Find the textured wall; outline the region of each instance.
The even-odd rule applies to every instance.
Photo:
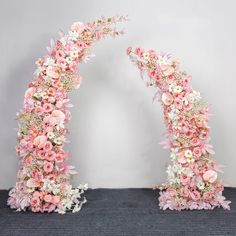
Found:
[[[165,167],[170,155],[157,144],[162,140],[164,129],[161,106],[156,102],[152,104],[154,89],[146,88],[139,76],[139,72],[130,62],[125,53],[127,46],[134,45],[169,52],[180,60],[184,69],[193,76],[193,87],[201,92],[205,99],[210,103],[213,115],[210,124],[212,128],[212,143],[215,147],[217,161],[226,166],[223,178],[224,182],[232,186],[236,186],[236,163],[235,152],[236,140],[235,136],[236,126],[236,95],[235,91],[236,83],[235,75],[236,35],[235,27],[236,17],[234,10],[236,6],[234,1],[212,0],[200,1],[188,0],[184,1],[128,0],[112,1],[108,0],[64,1],[27,1],[23,0],[19,1],[8,0],[1,1],[0,16],[0,27],[1,31],[0,44],[0,62],[1,66],[0,75],[0,128],[1,132],[0,141],[0,188],[10,188],[15,183],[18,159],[14,151],[17,123],[15,119],[15,113],[22,108],[23,95],[35,69],[34,61],[46,53],[45,47],[49,44],[50,37],[56,37],[59,29],[66,31],[74,21],[88,21],[96,19],[102,15],[109,16],[116,14],[128,14],[132,21],[122,24],[128,34],[120,38],[104,40],[98,43],[93,50],[96,55],[88,64],[83,64],[80,68],[80,73],[84,79],[81,88],[70,96],[75,106],[72,110],[73,118],[69,126],[71,130],[69,137],[71,143],[67,144],[72,156],[70,162],[79,170],[79,175],[74,179],[74,183],[88,182],[92,188],[101,187],[151,187],[166,180]]]

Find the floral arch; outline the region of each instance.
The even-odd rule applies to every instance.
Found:
[[[79,87],[82,79],[78,73],[78,63],[86,62],[91,56],[91,49],[95,42],[109,35],[115,37],[124,33],[116,29],[116,23],[127,20],[127,18],[122,16],[117,16],[109,18],[102,18],[96,21],[86,23],[76,22],[72,25],[68,34],[60,33],[61,38],[55,41],[51,40],[51,47],[48,47],[48,54],[43,58],[39,58],[36,62],[37,67],[34,76],[25,93],[23,109],[18,114],[19,125],[18,138],[18,144],[16,147],[16,151],[20,158],[20,164],[15,187],[9,191],[8,205],[13,208],[19,211],[28,209],[34,212],[50,212],[55,211],[62,214],[69,210],[75,212],[79,211],[86,199],[82,199],[81,195],[87,189],[87,185],[82,185],[74,189],[70,183],[71,176],[76,173],[73,167],[67,164],[69,153],[62,149],[66,140],[65,136],[68,130],[65,125],[71,118],[68,108],[72,106],[68,97],[69,92]]]
[[[210,139],[208,121],[208,106],[203,100],[199,92],[196,92],[190,85],[191,76],[180,70],[178,62],[170,57],[170,55],[162,53],[157,53],[153,50],[145,50],[141,48],[137,48],[133,49],[129,46],[127,53],[133,63],[137,66],[141,73],[141,77],[146,81],[148,86],[153,86],[158,89],[154,99],[158,98],[163,107],[164,113],[164,119],[167,130],[165,137],[167,138],[162,144],[171,151],[171,164],[167,167],[168,180],[166,184],[159,186],[160,190],[159,205],[161,209],[181,210],[186,209],[213,209],[221,206],[225,209],[230,209],[229,205],[230,201],[225,200],[225,198],[222,194],[224,187],[217,173],[221,171],[220,166],[213,160],[212,156],[214,152],[211,145],[209,143]]]
[[[67,164],[69,154],[63,148],[68,130],[64,125],[72,118],[68,108],[72,106],[68,97],[69,93],[74,89],[78,88],[82,80],[78,72],[78,63],[86,62],[91,57],[91,49],[95,42],[109,35],[114,36],[121,35],[122,31],[116,30],[116,23],[127,20],[124,16],[118,16],[87,23],[76,22],[72,25],[68,34],[60,33],[61,38],[51,42],[51,47],[48,48],[48,54],[43,58],[39,58],[36,62],[37,67],[33,79],[25,93],[23,109],[18,113],[19,125],[19,130],[17,134],[18,140],[16,151],[20,158],[20,164],[15,187],[9,191],[8,205],[19,211],[28,209],[34,212],[53,212],[64,213],[68,210],[75,212],[79,211],[86,199],[81,196],[87,188],[87,185],[81,185],[77,188],[72,188],[70,182],[71,178],[76,172],[73,167]],[[180,70],[177,62],[171,59],[169,55],[156,53],[152,50],[146,51],[140,48],[133,50],[129,47],[127,51],[131,59],[138,67],[143,75],[147,75],[149,85],[159,88],[157,95],[161,101],[164,111],[164,117],[167,130],[165,146],[171,150],[171,165],[167,168],[168,178],[167,184],[162,185],[159,199],[161,208],[178,210],[189,209],[212,209],[220,206],[229,210],[229,203],[222,194],[224,187],[216,174],[221,170],[212,157],[213,152],[212,147],[209,143],[208,110],[199,93],[193,90],[189,83],[191,77]]]

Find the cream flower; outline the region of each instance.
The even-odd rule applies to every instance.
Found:
[[[189,149],[188,148],[185,152],[185,157],[189,158],[193,156],[191,155],[193,155],[191,150]]]
[[[174,86],[173,88],[173,92],[176,93],[181,93],[182,91],[182,87],[180,86]]]
[[[55,135],[53,132],[49,132],[48,131],[47,136],[49,139],[52,139],[56,136]]]
[[[62,144],[62,138],[58,137],[54,139],[54,142],[59,145]]]
[[[201,182],[197,183],[197,185],[198,189],[202,190],[206,187],[205,186],[204,182]]]

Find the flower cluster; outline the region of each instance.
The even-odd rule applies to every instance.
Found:
[[[68,97],[68,93],[74,89],[78,88],[81,82],[81,78],[78,73],[78,64],[87,61],[91,56],[91,49],[94,43],[108,35],[115,36],[122,34],[124,32],[116,30],[116,23],[127,19],[121,16],[116,16],[107,19],[102,17],[99,21],[84,23],[76,22],[72,25],[68,34],[60,33],[61,38],[55,41],[51,40],[51,45],[48,49],[48,54],[43,58],[39,58],[36,62],[37,67],[33,79],[24,95],[24,105],[22,110],[18,114],[19,123],[18,140],[16,151],[20,158],[20,166],[18,174],[18,180],[15,186],[9,193],[8,205],[12,208],[19,210],[24,210],[29,209],[35,212],[50,212],[55,211],[60,213],[64,213],[68,210],[75,212],[79,211],[86,199],[81,200],[81,194],[87,189],[87,185],[82,185],[75,189],[73,189],[70,183],[71,178],[76,172],[73,166],[69,166],[67,162],[69,155],[63,148],[68,130],[64,125],[70,120],[71,116],[68,108],[72,106]]]
[[[140,69],[142,78],[146,80],[147,85],[156,87],[158,89],[155,98],[158,98],[163,107],[165,124],[167,128],[166,139],[162,144],[171,151],[171,164],[167,167],[168,181],[160,187],[159,205],[161,209],[181,210],[186,209],[211,209],[222,206],[225,209],[230,209],[229,205],[230,201],[225,200],[225,198],[222,194],[224,187],[222,183],[218,178],[218,174],[220,167],[212,158],[214,151],[209,143],[210,139],[208,121],[209,117],[208,106],[203,100],[199,92],[197,92],[190,86],[191,76],[180,70],[178,61],[172,59],[169,54],[160,53],[158,54],[153,50],[146,51],[141,48],[128,48],[127,52],[132,62]]]

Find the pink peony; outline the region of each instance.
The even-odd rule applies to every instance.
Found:
[[[59,203],[60,201],[60,196],[53,196],[51,201],[53,205],[54,203],[55,205]]]
[[[171,105],[173,102],[173,97],[170,93],[166,92],[168,93],[163,93],[162,96],[162,102],[167,106]]]
[[[53,118],[56,119],[57,122],[59,123],[64,121],[65,119],[65,115],[62,111],[58,110],[54,110],[51,115],[52,115]]]
[[[36,88],[35,87],[31,87],[27,89],[24,96],[26,100],[27,99],[32,98],[32,97],[35,93],[36,92]]]
[[[75,31],[80,34],[81,33],[84,31],[85,27],[83,23],[81,22],[74,22],[71,27],[71,31]]]
[[[43,148],[45,144],[47,141],[47,137],[44,135],[40,135],[38,136],[34,139],[33,144],[39,148]]]
[[[40,182],[32,178],[31,178],[27,181],[27,185],[26,183],[27,187],[31,188],[35,188],[40,186]]]
[[[203,179],[208,182],[210,183],[214,183],[217,179],[217,172],[213,170],[207,170],[203,175]]]
[[[60,68],[59,67],[49,66],[48,67],[46,71],[47,75],[51,77],[56,79],[59,78],[60,74]]]
[[[174,69],[171,65],[162,65],[161,67],[162,73],[165,75],[163,76],[168,76],[173,74],[175,70]]]

